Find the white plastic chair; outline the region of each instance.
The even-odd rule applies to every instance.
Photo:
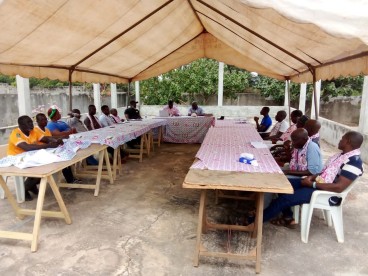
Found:
[[[342,211],[342,206],[345,199],[347,195],[351,190],[357,181],[358,180],[354,180],[342,193],[337,193],[325,191],[317,191],[313,192],[310,203],[302,205],[301,220],[301,239],[304,243],[308,243],[309,232],[312,215],[315,208],[322,209],[324,215],[324,219],[327,220],[328,226],[332,226],[333,222],[338,242],[343,244],[344,240],[343,220]],[[341,202],[339,206],[330,206],[328,201],[331,196],[336,196],[342,198]],[[298,211],[299,208],[294,208],[294,211]]]
[[[15,184],[15,188],[17,200],[18,203],[21,203],[25,201],[25,196],[24,181],[23,177],[17,176],[14,178]],[[5,194],[2,188],[0,186],[0,199],[4,199],[5,198]],[[3,177],[4,180],[7,184],[7,181],[8,177]]]
[[[267,129],[263,132],[259,132],[259,134],[266,133],[272,132],[271,131],[274,125],[272,124],[267,128],[269,129]]]
[[[15,178],[15,182],[16,194],[18,203],[21,203],[25,201],[24,181],[23,177],[18,176],[16,177]],[[6,144],[2,145],[0,145],[0,159],[7,156],[7,149],[8,145]],[[0,186],[0,199],[4,199],[5,197],[5,195],[3,190]],[[7,184],[7,181],[8,177],[4,177],[4,180]]]

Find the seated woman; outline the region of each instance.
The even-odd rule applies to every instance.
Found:
[[[47,124],[47,128],[49,129],[53,137],[54,136],[68,138],[70,134],[74,134],[78,132],[76,130],[75,128],[71,128],[68,124],[60,120],[61,119],[61,115],[57,108],[55,106],[51,106],[53,107],[49,108],[47,113],[50,120]]]

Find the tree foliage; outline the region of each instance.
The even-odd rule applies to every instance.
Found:
[[[328,100],[329,97],[344,96],[354,96],[361,95],[363,84],[364,78],[361,74],[361,76],[353,77],[340,77],[336,79],[329,81],[322,81],[321,88],[321,96],[322,100]]]
[[[264,76],[257,76],[259,77],[255,78],[253,88],[257,89],[261,95],[262,95],[267,98],[271,98],[281,104],[283,103],[285,94],[285,81],[282,81],[271,78]],[[291,101],[295,100],[299,98],[300,90],[300,85],[295,83],[291,83],[290,86],[290,99]]]
[[[5,83],[11,85],[15,85],[15,77],[3,75],[0,74],[0,83]]]
[[[195,97],[201,104],[205,104],[211,96],[217,94],[218,88],[218,62],[211,59],[199,59],[191,63],[180,67],[157,77],[142,81],[140,85],[141,94],[145,103],[160,105],[167,103],[167,99],[172,99],[178,103],[192,101]],[[250,78],[249,72],[232,66],[224,65],[224,97],[231,98],[236,97],[236,93],[243,92],[249,85],[248,79]]]

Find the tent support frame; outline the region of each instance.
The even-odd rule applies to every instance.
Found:
[[[69,83],[69,109],[71,112],[72,108],[72,76],[74,69],[75,68],[70,68],[69,71],[69,75],[68,79]]]

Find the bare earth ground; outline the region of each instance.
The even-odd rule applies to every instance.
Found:
[[[200,145],[186,145],[164,144],[149,158],[145,158],[141,164],[131,159],[124,167],[124,171],[113,186],[103,182],[99,197],[94,197],[92,191],[62,189],[62,194],[73,221],[72,225],[67,225],[61,219],[42,219],[39,247],[37,253],[30,253],[30,242],[0,239],[0,275],[190,275],[251,275],[255,274],[253,262],[208,258],[201,257],[198,269],[192,265],[196,234],[199,195],[199,191],[182,189],[181,184]],[[334,229],[326,227],[319,211],[315,213],[312,222],[308,245],[300,241],[300,229],[294,230],[274,226],[268,223],[264,224],[264,232],[262,258],[262,275],[368,275],[368,214],[364,211],[368,202],[367,174],[365,175],[352,191],[345,203],[344,210],[345,243],[341,244],[337,243]],[[203,237],[208,248],[226,250],[228,241],[232,250],[239,252],[244,251],[255,242],[246,233],[232,232],[230,240],[226,232],[213,232]],[[15,217],[10,206],[6,200],[0,200],[0,229],[31,232],[34,218],[28,217],[22,221]],[[214,205],[213,194],[211,191],[208,205],[209,215],[212,220],[225,221],[232,210],[243,207],[233,202],[223,201],[218,205]],[[56,209],[57,205],[49,188],[45,202],[46,209]],[[322,146],[325,158],[333,154],[336,150],[323,141]],[[37,202],[33,201],[21,205],[34,208]]]

